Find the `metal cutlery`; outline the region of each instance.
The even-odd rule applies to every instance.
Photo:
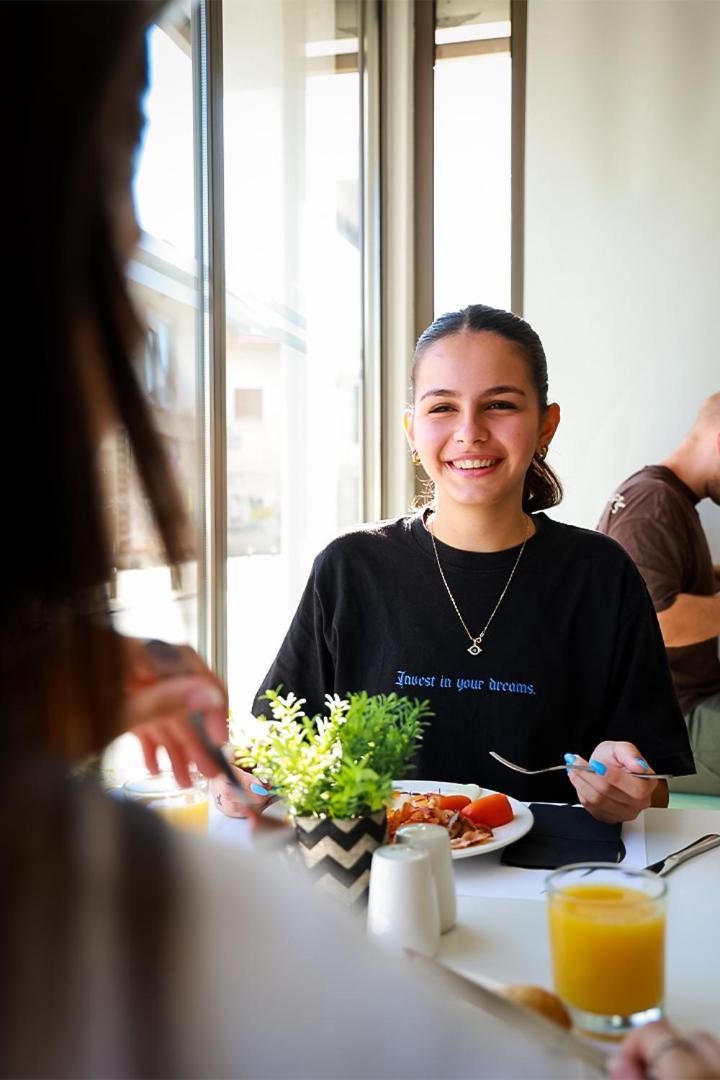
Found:
[[[548,772],[566,770],[570,767],[575,771],[596,772],[586,765],[575,765],[569,766],[565,764],[550,766],[538,769],[529,769],[512,762],[493,751],[489,751],[490,756],[505,766],[513,770],[526,775],[535,775]],[[669,779],[673,778],[673,774],[663,774],[628,771],[631,776],[643,779],[650,780]]]
[[[221,750],[209,737],[206,730],[204,715],[198,712],[190,715],[190,722],[207,754],[211,757],[225,777],[231,784],[239,801],[247,808],[256,825],[265,834],[274,833],[282,840],[281,833],[289,833],[288,828],[276,819],[264,817],[257,803],[253,801],[234,773]],[[193,670],[180,648],[162,640],[155,639],[144,642],[144,653],[151,662],[154,674],[150,681],[180,674],[193,674]]]
[[[489,751],[489,755],[508,768],[526,775],[535,775],[554,771],[567,770],[568,766],[565,764],[545,767],[538,769],[529,769],[509,761],[494,751]],[[578,771],[594,771],[587,766],[583,765],[572,766]]]
[[[204,748],[233,787],[236,796],[247,808],[255,822],[255,827],[266,831],[290,833],[288,827],[275,819],[264,816],[261,812],[256,802],[253,801],[245,790],[225,758],[220,747],[213,743],[208,736],[205,727],[203,714],[199,713],[191,714],[190,721]]]
[[[190,721],[204,749],[213,760],[229,782],[233,785],[240,801],[257,813],[257,807],[249,797],[231,768],[220,748],[210,740],[206,732],[203,713],[195,713],[190,716]]]
[[[720,834],[707,834],[685,847],[680,849],[649,865],[644,869],[655,873],[659,876],[664,876],[684,862],[702,853],[720,845]]]
[[[593,1070],[592,1075],[607,1076],[607,1055],[605,1051],[574,1033],[552,1022],[539,1013],[513,1001],[487,986],[451,970],[439,962],[406,948],[405,952],[414,967],[431,980],[438,981],[447,994],[480,1008],[489,1015],[506,1022],[537,1040],[549,1050],[563,1056],[569,1055],[582,1061]]]

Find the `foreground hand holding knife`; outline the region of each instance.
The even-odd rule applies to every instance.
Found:
[[[250,796],[226,760],[219,744],[226,736],[227,696],[222,683],[191,648],[157,640],[143,641],[128,640],[131,653],[131,676],[128,689],[131,719],[130,729],[140,740],[148,769],[152,773],[158,772],[157,749],[164,745],[178,784],[185,787],[191,782],[189,768],[192,762],[208,777],[222,774],[232,786],[234,798],[243,805],[252,822],[267,831],[285,829],[284,823],[260,816],[265,803]],[[174,686],[179,689],[169,708],[169,693]],[[143,708],[137,703],[142,696]]]

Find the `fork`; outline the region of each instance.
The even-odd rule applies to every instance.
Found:
[[[554,771],[567,770],[569,767],[576,771],[596,772],[587,765],[570,765],[564,764],[546,767],[538,769],[529,769],[514,763],[510,761],[493,751],[489,751],[489,755],[508,768],[526,775],[534,775]],[[629,771],[629,775],[643,779],[651,780],[668,779],[673,778],[673,774],[661,774]]]
[[[245,805],[255,822],[255,828],[271,834],[274,843],[277,834],[278,843],[283,843],[290,831],[286,826],[271,818],[266,817],[261,814],[256,803],[251,799],[230,767],[220,748],[211,741],[206,732],[203,714],[195,713],[190,716],[190,721],[201,743],[223,774],[233,786],[236,798]]]

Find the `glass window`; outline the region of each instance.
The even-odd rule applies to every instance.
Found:
[[[467,5],[458,0],[439,0],[436,10],[434,176],[435,313],[438,314],[478,302],[509,309],[511,304],[511,73],[509,0],[487,0],[479,14],[469,15]]]
[[[223,7],[227,358],[228,548],[228,677],[233,710],[250,709],[256,689],[279,646],[305,582],[313,555],[343,528],[361,520],[361,403],[360,90],[357,56],[357,4],[320,0],[238,0]]]
[[[200,450],[197,422],[196,356],[198,296],[196,268],[193,139],[193,67],[191,55],[190,4],[171,6],[169,19],[148,32],[150,84],[145,101],[146,126],[135,173],[134,196],[141,238],[128,272],[131,294],[146,325],[144,347],[137,358],[137,371],[174,468],[190,519],[197,515]],[[121,431],[103,447],[103,467],[108,497],[116,569],[112,600],[115,625],[124,634],[198,644],[197,566],[194,561],[177,568],[167,567],[148,514],[126,437]],[[129,733],[114,741],[104,754],[103,767],[107,782],[115,785],[145,770],[139,742]],[[160,751],[160,763],[169,764],[164,750]]]
[[[196,511],[199,446],[196,425],[196,335],[197,301],[194,228],[193,99],[189,11],[173,5],[173,22],[149,30],[150,85],[145,102],[147,124],[138,162],[134,192],[141,239],[129,269],[131,293],[147,327],[144,348],[138,359],[138,372],[171,459],[190,516]],[[166,566],[150,523],[126,439],[121,432],[105,449],[105,474],[108,482],[115,556],[114,611],[117,628],[128,634],[195,643],[197,639],[196,563],[173,569]]]

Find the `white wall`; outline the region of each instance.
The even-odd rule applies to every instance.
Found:
[[[551,396],[562,404],[563,420],[549,456],[566,487],[566,498],[555,516],[592,528],[618,482],[643,465],[659,461],[683,436],[703,399],[720,387],[720,2],[713,0],[528,0],[525,315],[541,335],[549,360]],[[720,563],[720,510],[705,501],[700,509],[716,560]]]

